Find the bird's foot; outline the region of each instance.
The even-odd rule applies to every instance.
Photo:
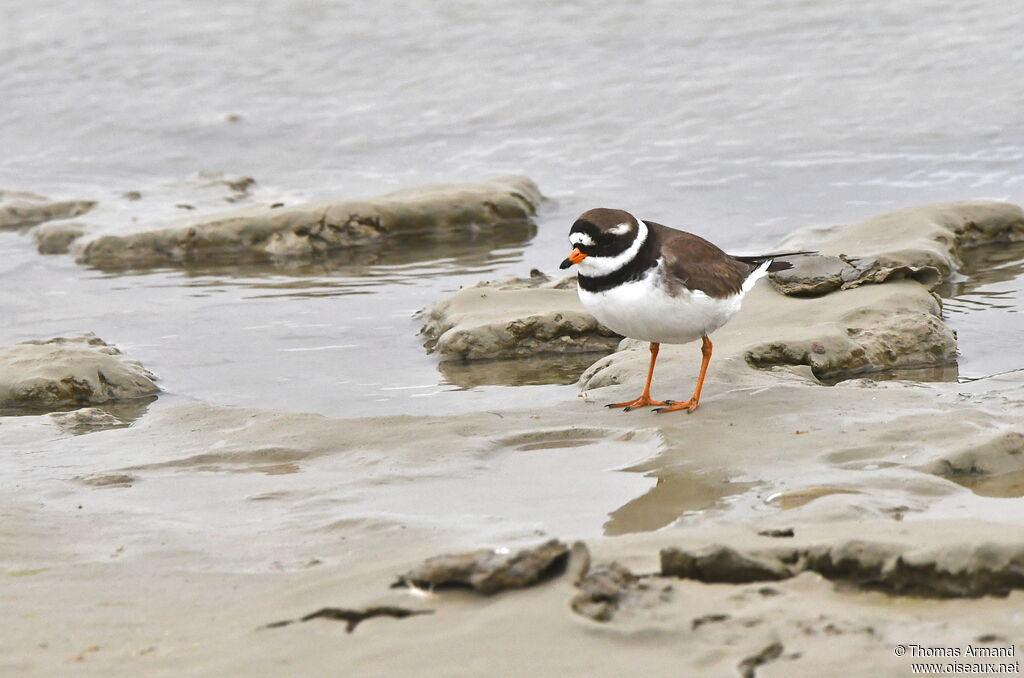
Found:
[[[665,407],[659,407],[653,411],[660,414],[663,413],[686,409],[689,412],[693,412],[698,406],[698,399],[692,399],[684,402],[679,402],[668,400],[664,402]]]
[[[620,403],[615,403],[606,405],[607,408],[623,408],[623,411],[627,412],[641,407],[652,406],[661,406],[669,404],[670,401],[655,401],[646,395],[642,395],[634,400]]]

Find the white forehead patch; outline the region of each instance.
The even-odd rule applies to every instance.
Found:
[[[569,236],[570,243],[575,246],[583,245],[586,246],[592,246],[595,244],[592,238],[588,234],[580,232],[574,232]]]
[[[624,222],[613,227],[608,231],[612,234],[617,235],[624,235],[628,233],[632,230],[632,225]]]

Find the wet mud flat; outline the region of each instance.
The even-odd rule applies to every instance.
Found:
[[[851,675],[887,675],[909,668],[892,650],[898,644],[1011,646],[1022,641],[1015,621],[1023,589],[1016,489],[1024,469],[1024,373],[1011,371],[962,383],[875,379],[888,370],[946,369],[957,361],[957,342],[934,290],[966,263],[967,246],[1024,237],[1024,216],[1016,206],[997,203],[958,203],[907,209],[846,227],[795,233],[785,245],[820,251],[798,277],[762,282],[748,296],[742,312],[715,336],[716,355],[699,411],[691,415],[611,412],[600,405],[635,394],[648,359],[643,344],[615,339],[607,356],[590,361],[573,392],[551,406],[506,406],[462,414],[334,418],[311,414],[172,400],[129,425],[88,428],[88,413],[68,424],[65,413],[0,418],[0,450],[19,463],[19,483],[0,503],[6,603],[21,622],[0,641],[4,672],[104,675],[314,672],[342,664],[357,674],[476,675],[587,669],[591,676],[633,672],[749,675],[820,675],[820,667],[842,662]],[[517,281],[467,288],[423,312],[427,341],[454,347],[441,369],[475,373],[474,366],[516,365],[528,353],[575,360],[588,340],[610,340],[600,327],[573,322],[576,292],[559,281],[527,276]],[[699,363],[694,346],[664,347],[654,392],[668,398],[691,386]],[[537,562],[536,577],[516,574],[514,587],[474,591],[480,572],[554,538],[566,546],[514,561],[513,572]],[[458,574],[454,588],[417,568],[431,555],[462,554],[441,562]],[[56,390],[53,409],[68,409]]]

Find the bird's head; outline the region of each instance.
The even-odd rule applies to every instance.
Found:
[[[570,230],[569,241],[574,248],[567,258],[561,262],[560,268],[565,269],[578,264],[580,274],[587,277],[599,277],[616,271],[634,258],[647,237],[647,226],[628,212],[619,209],[597,208],[586,211],[575,221]]]

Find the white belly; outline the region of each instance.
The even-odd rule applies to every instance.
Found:
[[[680,290],[676,296],[670,296],[664,288],[657,283],[658,275],[657,269],[639,281],[628,282],[601,292],[590,292],[578,287],[578,293],[582,303],[603,325],[624,336],[651,342],[681,344],[693,341],[716,330],[723,325],[739,310],[744,292],[722,299],[713,298],[700,291]]]

